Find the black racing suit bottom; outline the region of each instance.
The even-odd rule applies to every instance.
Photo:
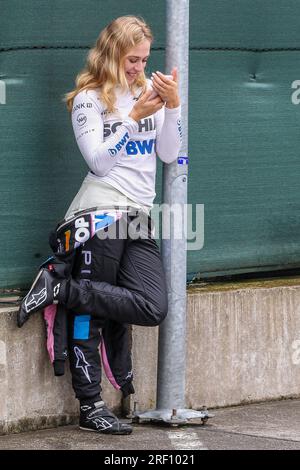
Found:
[[[125,333],[129,324],[148,326],[155,326],[161,323],[167,314],[167,292],[163,267],[157,243],[151,236],[150,224],[152,220],[147,216],[148,230],[145,238],[145,230],[141,230],[141,236],[132,238],[128,232],[129,227],[134,218],[127,215],[110,227],[105,239],[99,237],[97,233],[77,250],[72,277],[69,282],[67,300],[65,304],[70,312],[69,319],[69,355],[73,386],[76,396],[82,403],[89,402],[99,399],[101,391],[101,365],[99,351],[99,345],[101,341],[101,328],[106,331],[108,326],[111,330],[116,325],[119,337],[120,350],[114,353],[120,361],[126,361],[128,348],[128,337]],[[110,236],[109,231],[115,235]]]

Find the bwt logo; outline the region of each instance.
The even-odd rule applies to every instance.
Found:
[[[6,104],[6,83],[4,81],[0,80],[0,104]]]
[[[116,155],[117,151],[116,149],[108,149],[110,155],[113,157]]]
[[[296,80],[292,82],[291,87],[292,88],[297,90],[293,92],[291,96],[291,100],[294,105],[298,105],[300,102],[300,80]]]
[[[129,136],[128,132],[126,132],[121,140],[116,144],[115,148],[108,149],[108,151],[112,157],[116,155],[116,153],[120,151],[126,143],[128,141],[129,137]]]

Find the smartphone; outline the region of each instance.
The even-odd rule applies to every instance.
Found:
[[[156,97],[159,94],[154,90],[152,90],[152,92],[150,96],[149,95],[149,100],[150,100]],[[171,75],[163,75],[167,78],[172,80],[173,78],[173,76]]]

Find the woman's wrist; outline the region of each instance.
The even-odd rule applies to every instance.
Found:
[[[134,110],[132,110],[128,116],[130,117],[137,122],[139,121],[139,117],[138,116]]]
[[[167,101],[166,104],[166,108],[173,109],[171,108],[176,108],[180,106],[180,102],[179,98],[171,101]]]

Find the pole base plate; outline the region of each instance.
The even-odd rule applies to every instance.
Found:
[[[155,410],[150,410],[143,412],[134,411],[132,416],[133,422],[139,423],[152,422],[150,421],[158,423],[160,422],[172,425],[195,424],[200,424],[205,425],[209,418],[215,417],[205,409],[200,411],[189,409],[157,409]]]

